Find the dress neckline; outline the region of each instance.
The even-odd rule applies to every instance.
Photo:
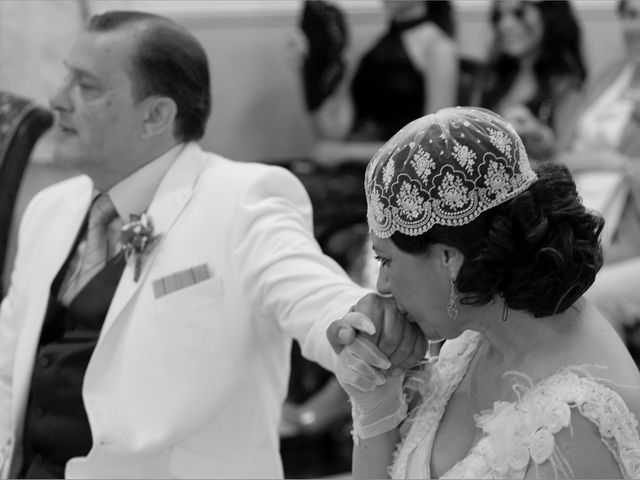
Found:
[[[635,478],[640,474],[640,440],[637,429],[638,421],[618,394],[605,385],[607,381],[590,373],[595,365],[575,365],[561,368],[541,381],[535,381],[518,372],[508,372],[517,378],[517,401],[496,401],[492,407],[473,416],[477,426],[484,434],[464,458],[443,474],[442,478],[523,478],[531,461],[536,465],[549,459],[556,473],[572,476],[571,467],[558,452],[554,436],[561,428],[570,428],[571,410],[575,410],[595,424],[601,434],[602,440],[614,456],[623,475]],[[401,431],[403,440],[398,446],[390,470],[392,477],[415,478],[429,476],[431,451],[437,428],[451,395],[465,375],[482,342],[483,336],[476,332],[466,331],[461,336],[445,345],[429,374],[418,385],[424,401],[411,415]]]

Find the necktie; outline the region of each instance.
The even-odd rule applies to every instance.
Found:
[[[62,295],[60,296],[62,303],[68,305],[75,296],[95,274],[102,270],[109,258],[109,243],[108,228],[110,223],[118,216],[113,204],[107,195],[101,194],[94,199],[90,210],[87,228],[86,239],[79,264],[72,275],[62,288]]]

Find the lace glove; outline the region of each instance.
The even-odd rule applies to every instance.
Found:
[[[371,364],[383,366],[390,367],[390,363],[371,342],[357,335],[352,343],[345,346],[339,355],[336,370],[336,377],[349,396],[351,401],[354,432],[354,441],[357,445],[358,438],[365,439],[376,436],[391,430],[399,425],[407,417],[407,404],[402,390],[405,373],[395,376],[385,376]]]

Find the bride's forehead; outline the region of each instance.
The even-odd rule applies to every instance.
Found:
[[[370,233],[370,235],[371,243],[374,249],[377,249],[385,245],[385,242],[389,241],[388,239],[384,239],[377,236],[373,233]]]

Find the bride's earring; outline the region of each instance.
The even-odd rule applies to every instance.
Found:
[[[457,317],[458,313],[457,305],[456,300],[457,302],[457,295],[456,295],[454,282],[453,276],[450,277],[450,292],[448,305],[447,310],[450,321],[455,321]]]
[[[506,322],[508,318],[509,310],[506,301],[505,301],[503,309],[502,317],[502,321],[505,322]]]

